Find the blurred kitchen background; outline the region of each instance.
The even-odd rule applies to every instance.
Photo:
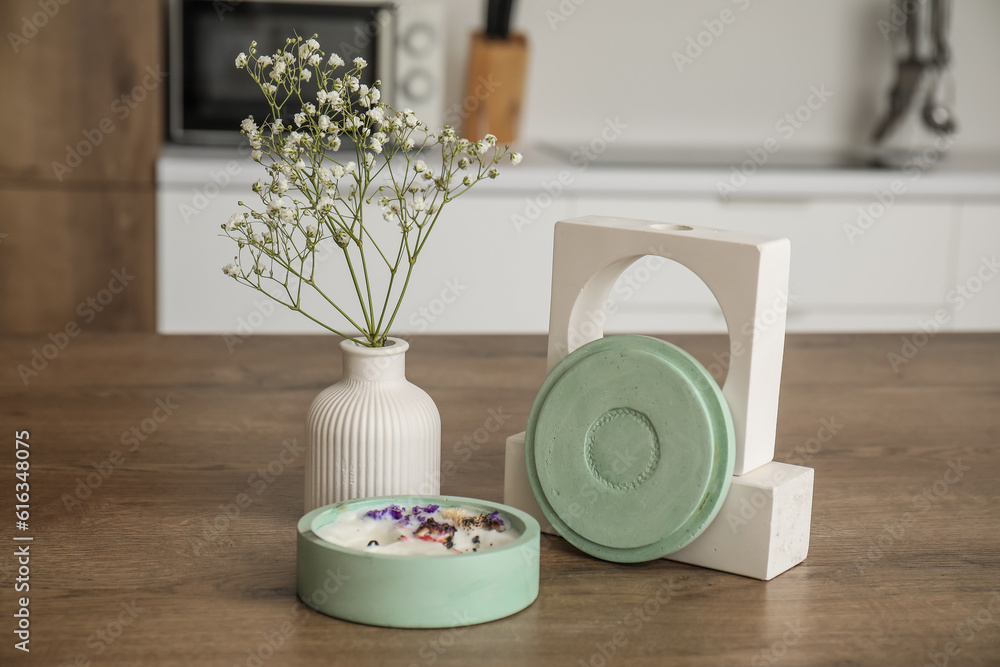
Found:
[[[786,306],[790,331],[917,331],[925,329],[1000,330],[1000,282],[994,257],[1000,250],[1000,7],[994,0],[955,0],[948,33],[952,54],[940,93],[958,131],[937,147],[914,115],[895,131],[895,145],[925,158],[901,168],[872,168],[872,134],[889,107],[906,10],[926,3],[879,0],[720,0],[662,3],[639,0],[536,0],[517,3],[511,27],[526,36],[529,51],[517,145],[525,162],[451,205],[416,274],[399,319],[401,333],[546,332],[553,224],[560,219],[596,213],[790,237],[794,264]],[[259,174],[243,153],[232,148],[176,145],[167,140],[167,12],[161,0],[4,0],[0,19],[7,43],[0,50],[1,109],[7,131],[0,150],[0,332],[46,334],[76,321],[86,330],[216,334],[317,331],[302,319],[262,304],[262,297],[224,277],[219,268],[232,259],[231,242],[217,235]],[[681,266],[639,260],[611,293],[609,331],[725,331],[721,312],[702,282]],[[484,1],[441,0],[443,119],[460,124],[470,107],[467,83],[470,40],[484,25]],[[134,277],[105,303],[80,307],[107,289],[115,270]]]

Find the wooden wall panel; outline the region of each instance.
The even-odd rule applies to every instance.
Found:
[[[110,180],[151,183],[162,134],[166,85],[160,1],[152,0],[4,0],[0,5],[0,31],[5,36],[0,49],[0,80],[4,89],[0,97],[0,116],[8,129],[0,146],[0,177],[6,184],[39,180],[60,183]],[[68,147],[90,154],[81,157],[78,165],[72,155],[67,161]],[[54,161],[65,165],[69,171],[53,168]]]
[[[5,41],[0,47],[0,116],[8,129],[0,146],[0,333],[45,333],[58,331],[74,320],[89,330],[153,331],[155,324],[154,246],[155,232],[155,162],[162,142],[166,72],[163,49],[162,4],[160,0],[4,0],[0,5],[0,29]],[[136,278],[99,313],[85,303],[106,288],[114,271],[124,268]]]
[[[16,191],[0,190],[1,229],[6,236],[0,238],[0,333],[46,333],[61,330],[72,320],[88,331],[152,331],[155,326],[154,190],[148,188],[142,191],[68,191],[41,189]],[[108,287],[115,270],[134,277],[106,306],[99,304],[109,296],[100,292]],[[87,298],[96,298],[101,311],[86,303]]]

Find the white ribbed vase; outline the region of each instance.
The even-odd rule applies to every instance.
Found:
[[[405,378],[405,353],[409,347],[406,341],[389,337],[392,344],[379,348],[367,348],[347,339],[340,344],[343,358],[343,378],[322,392],[313,401],[307,417],[308,444],[305,467],[305,512],[333,503],[358,498],[387,495],[437,495],[440,491],[441,424],[439,411],[429,395]]]

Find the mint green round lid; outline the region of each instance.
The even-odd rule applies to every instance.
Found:
[[[572,352],[553,370],[541,388],[530,413],[525,440],[528,476],[536,499],[547,519],[571,544],[596,557],[615,562],[637,562],[660,558],[688,545],[713,521],[728,492],[734,465],[735,435],[727,402],[711,374],[684,350],[661,340],[644,336],[622,335],[598,339]]]

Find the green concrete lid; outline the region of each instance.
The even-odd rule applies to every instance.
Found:
[[[299,519],[297,545],[297,592],[300,599],[314,610],[340,619],[371,625],[402,628],[442,628],[477,624],[502,618],[528,607],[537,598],[539,579],[540,532],[538,522],[525,512],[498,503],[453,496],[393,496],[346,501],[318,508]],[[484,513],[499,512],[510,528],[520,532],[520,537],[508,544],[476,553],[444,555],[416,555],[382,554],[347,548],[322,539],[316,532],[346,511],[380,509],[392,505],[407,507],[431,505],[469,507]]]
[[[615,562],[637,562],[658,559],[689,544],[711,523],[728,493],[735,459],[735,438],[729,406],[711,374],[685,351],[664,341],[644,336],[622,335],[598,339],[572,352],[550,373],[533,404],[525,437],[527,471],[532,488],[545,517],[571,544],[596,557]]]

